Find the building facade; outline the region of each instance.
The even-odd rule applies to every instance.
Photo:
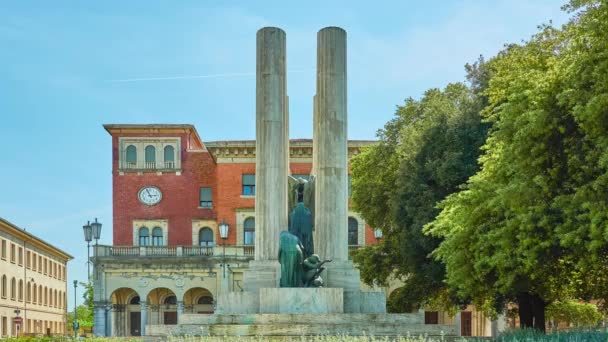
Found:
[[[27,334],[66,334],[67,295],[67,262],[72,259],[70,255],[5,220],[0,217],[0,337],[12,337]]]
[[[255,248],[255,140],[203,142],[192,125],[104,125],[112,139],[113,221],[113,244],[109,246],[97,246],[94,253],[95,321],[95,334],[109,336],[144,336],[146,324],[176,324],[180,313],[214,313],[217,295],[225,291],[242,291],[243,272],[253,258]],[[295,177],[308,178],[312,168],[312,139],[290,140],[290,174]],[[351,249],[376,242],[373,231],[356,212],[349,210],[348,225],[349,244]],[[348,145],[349,157],[358,153],[360,148],[374,141],[350,141]],[[221,224],[229,227],[227,236],[222,240],[219,229]]]

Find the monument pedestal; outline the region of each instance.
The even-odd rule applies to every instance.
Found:
[[[327,314],[342,313],[344,306],[342,289],[334,288],[264,288],[260,290],[259,300],[260,308],[259,313],[264,314]]]

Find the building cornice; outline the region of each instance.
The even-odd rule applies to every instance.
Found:
[[[49,253],[62,258],[65,259],[66,262],[73,259],[73,256],[52,245],[45,241],[22,229],[8,221],[0,217],[0,229],[5,231],[9,234],[16,237],[21,240],[33,245]]]
[[[255,140],[234,140],[230,141],[214,141],[205,143],[207,148],[218,163],[233,163],[237,162],[246,163],[254,163],[256,155],[256,144]],[[313,153],[313,144],[312,139],[292,139],[290,142],[290,160],[293,162],[311,162]],[[350,140],[348,143],[348,153],[349,159],[359,153],[362,147],[375,144],[378,141],[368,140]]]

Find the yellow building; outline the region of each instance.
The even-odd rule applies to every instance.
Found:
[[[74,257],[5,220],[0,217],[0,338],[28,334],[65,334],[66,330],[67,295],[67,262]]]

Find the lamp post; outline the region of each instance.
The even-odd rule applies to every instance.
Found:
[[[87,268],[88,274],[87,272],[89,283],[90,281],[90,243],[94,238],[96,246],[100,237],[101,230],[102,224],[97,221],[96,217],[95,220],[92,224],[90,221],[87,221],[87,224],[83,226],[84,236],[87,243]]]
[[[374,237],[375,237],[377,241],[382,238],[383,234],[381,229],[380,228],[376,228],[374,231]]]
[[[79,325],[77,319],[77,305],[76,301],[77,295],[77,291],[78,281],[76,280],[73,281],[74,287],[74,319],[73,323],[74,337],[77,338],[77,332],[79,328]]]
[[[83,226],[84,236],[85,236],[85,240],[87,243],[87,273],[88,279],[90,282],[90,243],[92,240],[92,225],[91,227],[89,220],[86,225]]]
[[[225,249],[226,241],[228,237],[229,229],[229,225],[223,221],[222,222],[219,226],[220,232],[220,236],[223,241],[222,243],[223,247],[223,261],[222,265],[223,269],[223,276],[225,279],[226,275],[226,268]]]

